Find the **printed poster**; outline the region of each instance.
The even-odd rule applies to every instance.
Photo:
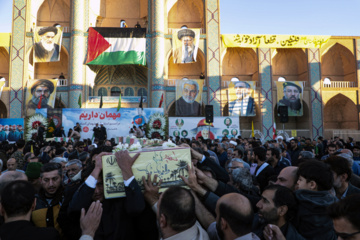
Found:
[[[191,164],[191,159],[190,148],[186,148],[180,147],[163,149],[162,147],[153,147],[151,148],[143,148],[140,155],[133,165],[132,168],[135,178],[142,190],[144,190],[142,179],[143,175],[147,179],[148,174],[151,174],[152,180],[156,173],[158,176],[158,180],[163,179],[160,189],[160,192],[164,192],[169,186],[185,186],[185,184],[179,176],[183,176],[188,177],[187,166]],[[104,194],[106,199],[112,198],[125,197],[125,189],[121,171],[116,161],[115,155],[102,156],[103,172]],[[137,152],[135,151],[130,153],[130,156],[134,156]]]
[[[190,138],[195,137],[195,139],[202,137],[205,139],[220,139],[225,136],[229,137],[236,137],[240,134],[239,117],[214,117],[214,122],[210,124],[206,123],[205,118],[201,117],[183,117],[185,118],[177,117],[169,117],[169,136],[184,138]]]
[[[61,43],[62,41],[63,27],[37,27],[35,32],[34,39],[34,62],[55,62],[60,60]]]
[[[4,141],[15,142],[20,139],[24,139],[24,119],[22,118],[2,118],[4,119],[0,119],[0,142]]]
[[[247,117],[252,116],[250,117],[256,116],[255,105],[254,95],[256,87],[256,82],[252,81],[239,81],[235,82],[231,82],[228,88],[229,110],[229,116],[238,116]]]
[[[144,108],[141,112],[141,109],[135,108],[121,108],[118,112],[116,108],[98,108],[90,109],[92,108],[84,109],[78,108],[74,109],[64,108],[62,111],[62,124],[64,128],[66,135],[71,127],[72,130],[78,121],[81,127],[81,139],[93,138],[93,130],[96,124],[103,124],[107,131],[107,138],[109,139],[118,137],[123,136],[128,136],[130,130],[134,125],[141,126],[145,122],[149,120],[150,116],[156,113],[163,113],[163,108]]]
[[[192,80],[178,80],[176,87],[176,100],[175,102],[176,116],[198,116],[202,115],[202,93],[204,80],[196,80],[190,79]]]
[[[277,106],[287,106],[288,108],[288,116],[302,116],[303,114],[303,107],[302,103],[303,95],[303,82],[297,81],[291,82],[288,81],[284,82],[277,82],[277,96],[278,102]]]
[[[36,110],[40,107],[45,109],[50,110],[54,109],[54,106],[56,97],[57,79],[38,79],[36,80],[29,80],[26,93],[26,109],[25,114],[27,117],[35,114]]]
[[[191,63],[196,62],[199,42],[200,36],[200,29],[192,29],[185,28],[181,29],[173,29],[172,44],[173,48],[172,49],[173,53],[173,57],[174,63],[178,64],[185,63]]]

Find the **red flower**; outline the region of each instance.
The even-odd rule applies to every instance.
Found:
[[[159,120],[155,120],[153,124],[153,128],[158,129],[160,129],[162,124],[161,125],[161,121]]]
[[[32,124],[32,128],[34,129],[38,128],[36,127],[42,122],[38,121],[34,121]]]

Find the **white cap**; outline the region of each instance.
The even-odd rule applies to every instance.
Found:
[[[237,146],[237,142],[231,140],[229,143],[235,146]]]

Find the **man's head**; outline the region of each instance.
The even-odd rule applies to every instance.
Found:
[[[273,224],[278,225],[280,222],[280,220],[287,221],[291,219],[296,213],[296,208],[297,204],[295,196],[293,192],[289,189],[285,187],[278,185],[268,185],[264,190],[262,194],[262,198],[256,205],[258,209],[259,217],[269,224]]]
[[[1,214],[5,217],[5,221],[10,217],[18,217],[28,215],[31,210],[35,208],[35,190],[31,183],[23,180],[17,180],[10,183],[6,186],[2,192],[1,197]]]
[[[266,154],[267,150],[265,148],[261,147],[257,147],[253,149],[253,153],[256,161],[257,159],[258,163],[259,161],[264,162],[266,161]]]
[[[332,218],[335,232],[339,239],[356,240],[360,240],[360,204],[359,206],[360,198],[360,194],[354,194],[343,199],[331,205],[328,209],[328,215]]]
[[[49,198],[53,197],[56,193],[60,187],[62,182],[62,168],[61,164],[55,163],[47,163],[41,167],[40,175],[41,181],[41,186],[44,191],[46,196]]]
[[[277,180],[275,184],[283,186],[288,188],[294,191],[296,188],[298,177],[297,173],[298,167],[290,166],[288,167],[286,167],[281,170],[277,178]]]
[[[341,188],[344,184],[344,183],[349,182],[350,179],[352,174],[352,170],[347,159],[344,158],[339,156],[331,156],[325,160],[325,163],[329,165],[333,174],[334,181],[333,185],[335,189],[337,189]]]
[[[16,159],[15,158],[11,158],[9,159],[8,159],[7,163],[7,167],[8,171],[15,171],[17,167]]]
[[[279,149],[275,148],[271,148],[267,150],[266,154],[266,158],[267,160],[271,158],[269,157],[272,157],[276,159],[277,160],[279,160],[280,156],[280,152]]]
[[[331,189],[333,185],[333,175],[329,166],[324,163],[317,160],[307,160],[299,165],[298,174],[299,178],[298,179],[298,185],[299,189],[302,189],[316,191],[327,191]]]
[[[183,81],[182,86],[182,98],[188,103],[193,103],[196,99],[199,92],[199,86],[197,82],[193,80],[185,80],[187,81]]]
[[[189,51],[193,50],[193,44],[195,36],[195,32],[189,29],[183,29],[179,31],[178,32],[178,38],[182,43],[182,45],[186,48],[188,48],[188,52]]]
[[[250,92],[250,86],[247,82],[239,81],[237,82],[235,82],[234,87],[237,98],[238,99],[242,99],[248,96]]]
[[[294,83],[290,82],[286,82],[283,84],[284,90],[284,95],[285,99],[289,100],[291,102],[296,102],[299,98],[300,100],[300,93],[302,93],[302,89],[297,85]]]
[[[82,170],[82,162],[80,160],[76,159],[70,161],[66,164],[67,174],[70,179],[71,179]]]
[[[290,143],[291,149],[296,149],[298,145],[298,140],[297,139],[294,139],[290,140]]]
[[[55,27],[43,27],[45,28],[41,28],[38,32],[39,37],[40,35],[42,46],[48,51],[52,51],[54,48],[55,41],[54,43],[55,36],[56,36],[58,32],[58,29]]]
[[[189,190],[177,186],[173,186],[168,189],[162,194],[158,203],[158,212],[157,217],[159,222],[160,230],[164,238],[169,237],[168,232],[170,231],[179,233],[188,229],[194,225],[196,221],[195,208],[195,201],[192,195]]]
[[[216,213],[216,226],[218,234],[221,239],[225,239],[225,237],[230,235],[234,235],[238,237],[245,235],[251,232],[252,223],[254,214],[249,200],[241,194],[235,193],[231,193],[222,196],[217,202],[215,211]]]
[[[329,144],[327,147],[328,153],[329,155],[333,155],[336,151],[336,149],[337,149],[335,144]]]
[[[22,180],[27,181],[28,179],[26,175],[24,173],[15,171],[8,171],[6,172],[1,174],[0,179],[0,194],[1,194],[4,188],[10,183],[16,180]]]
[[[38,104],[41,96],[42,99],[41,106],[44,107],[48,104],[49,98],[51,94],[54,90],[54,84],[49,80],[45,79],[42,79],[38,80],[33,84],[31,88],[32,100],[34,104]]]
[[[358,145],[354,146],[353,151],[353,156],[355,157],[359,157],[360,155],[360,146],[356,146]]]
[[[76,147],[75,147],[79,154],[80,153],[84,151],[84,142],[80,141],[76,143]]]

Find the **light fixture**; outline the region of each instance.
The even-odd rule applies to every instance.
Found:
[[[328,77],[324,78],[323,84],[326,85],[331,85],[331,81],[330,78],[326,78]]]
[[[238,78],[234,77],[231,79],[231,82],[235,82],[240,81]]]
[[[283,77],[279,77],[278,80],[280,82],[285,82],[287,80]]]
[[[186,77],[185,77],[181,79],[185,81],[188,80],[190,80]]]
[[[180,28],[183,29],[187,29],[188,28],[187,25],[184,25]]]

